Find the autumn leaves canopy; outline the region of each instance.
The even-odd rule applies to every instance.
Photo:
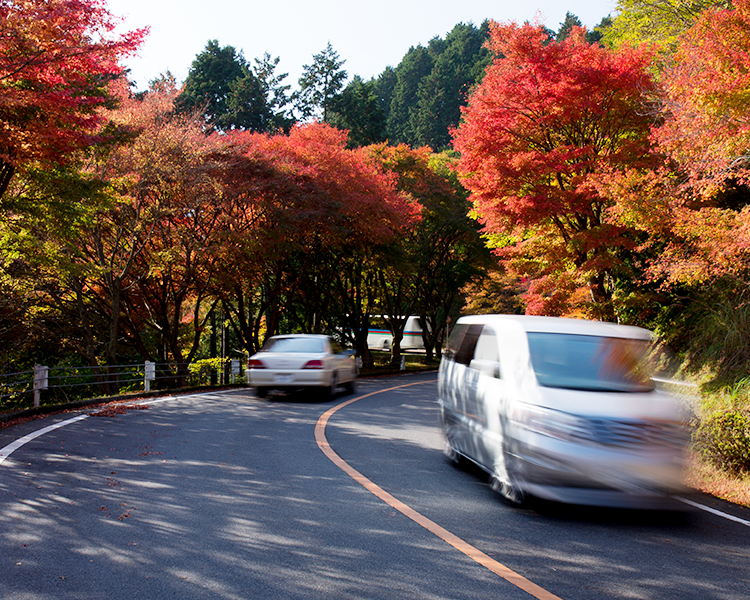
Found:
[[[313,121],[276,133],[209,129],[197,110],[174,110],[180,88],[168,75],[135,95],[123,76],[122,59],[137,49],[147,31],[114,35],[115,20],[98,0],[0,1],[0,206],[5,217],[1,281],[11,312],[24,305],[43,306],[34,315],[53,313],[81,326],[69,339],[92,362],[104,354],[113,365],[124,342],[140,354],[185,362],[198,355],[210,308],[222,307],[242,348],[254,349],[284,318],[303,328],[347,328],[365,345],[368,315],[389,303],[392,314],[431,313],[436,337],[466,282],[481,272],[487,254],[468,213],[465,191],[502,268],[522,282],[527,312],[590,316],[648,324],[666,289],[728,278],[745,286],[750,214],[743,199],[749,179],[750,0],[736,0],[731,8],[706,6],[670,32],[665,45],[594,43],[575,27],[558,42],[539,24],[490,23],[488,46],[494,57],[481,83],[469,94],[461,123],[452,133],[456,155],[382,144],[357,149],[344,131]],[[324,324],[320,320],[335,313],[341,318]]]
[[[678,37],[674,54],[650,43],[637,46],[624,43],[615,48],[588,44],[579,28],[560,43],[550,42],[541,25],[493,24],[489,44],[496,57],[470,98],[463,122],[455,133],[455,148],[461,152],[460,173],[487,231],[496,235],[500,261],[528,282],[527,310],[542,314],[584,314],[610,320],[622,317],[622,306],[639,302],[634,285],[691,285],[746,270],[747,210],[722,205],[729,191],[748,184],[748,127],[750,52],[750,2],[737,0],[732,9],[709,8],[700,13],[695,22]]]

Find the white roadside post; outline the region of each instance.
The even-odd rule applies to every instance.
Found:
[[[145,393],[150,391],[150,382],[156,379],[155,368],[155,363],[150,361],[145,361],[144,388]]]
[[[48,388],[48,367],[40,365],[34,365],[34,394],[33,407],[40,407],[40,390]]]
[[[240,359],[231,359],[231,383],[234,384],[236,376],[240,374]]]

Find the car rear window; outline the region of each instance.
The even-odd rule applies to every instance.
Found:
[[[262,351],[267,352],[290,353],[321,353],[325,351],[325,343],[323,339],[309,338],[273,338],[267,342]]]
[[[528,337],[532,365],[540,384],[547,387],[602,391],[635,392],[650,391],[653,387],[648,359],[651,343],[646,340],[555,333],[529,332]]]

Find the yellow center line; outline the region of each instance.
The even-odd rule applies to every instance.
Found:
[[[396,510],[435,535],[476,562],[539,600],[561,600],[559,597],[544,589],[505,566],[402,502],[387,492],[357,471],[333,451],[326,438],[325,429],[329,419],[337,411],[355,402],[374,395],[429,382],[418,382],[397,386],[363,395],[344,402],[326,411],[319,419],[315,428],[315,437],[317,444],[323,453],[338,467],[366,489]]]

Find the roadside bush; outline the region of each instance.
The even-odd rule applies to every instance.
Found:
[[[695,447],[703,459],[715,466],[735,475],[750,473],[750,409],[742,410],[729,410],[713,413],[704,419],[694,433],[694,439]]]
[[[214,358],[200,359],[188,365],[188,369],[190,374],[190,385],[204,385],[209,383],[211,374],[222,372],[229,361],[229,358]]]

